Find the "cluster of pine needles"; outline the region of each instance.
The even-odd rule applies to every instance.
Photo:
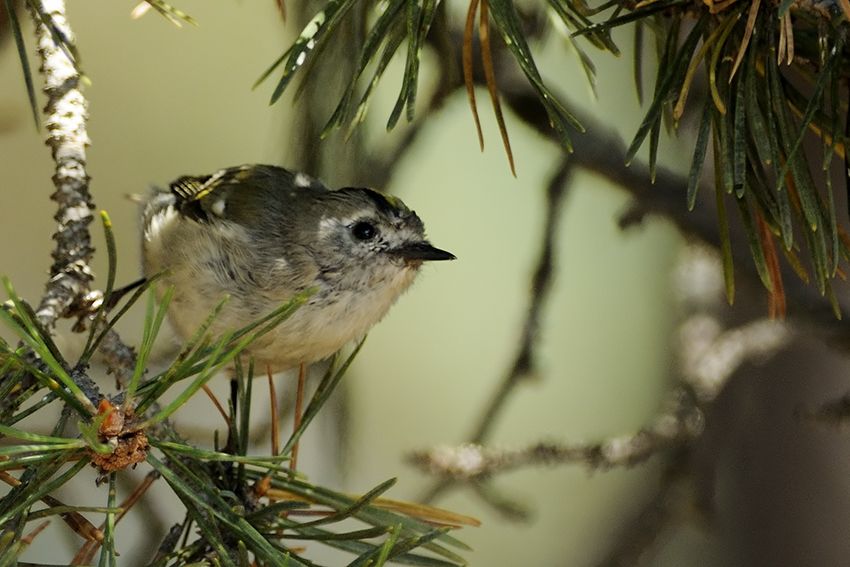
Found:
[[[592,48],[620,55],[613,31],[629,24],[634,30],[635,83],[638,99],[643,99],[643,59],[650,43],[656,53],[654,92],[626,155],[630,162],[646,144],[651,174],[654,178],[663,124],[672,134],[689,112],[697,125],[687,187],[682,187],[683,204],[695,208],[707,155],[713,156],[714,204],[718,212],[728,300],[734,301],[735,289],[730,223],[741,225],[759,277],[769,293],[771,315],[782,317],[786,309],[780,257],[803,281],[812,281],[840,315],[830,282],[836,277],[846,278],[840,262],[850,260],[850,239],[839,222],[834,191],[847,189],[848,175],[837,190],[832,187],[833,162],[843,161],[841,170],[847,172],[846,140],[850,126],[847,109],[850,62],[847,43],[850,2],[843,0],[821,2],[742,0],[608,0],[592,7],[583,0],[550,0],[521,8],[511,0],[469,0],[466,22],[459,34],[463,77],[478,137],[483,148],[476,96],[474,44],[477,36],[484,79],[512,172],[515,166],[505,118],[501,109],[496,52],[509,52],[524,76],[567,153],[585,128],[547,83],[534,58],[528,36],[539,22],[560,34],[575,53],[594,89],[595,65],[578,41],[584,39]],[[324,131],[339,127],[353,128],[363,121],[372,96],[390,62],[398,55],[405,61],[400,90],[386,125],[392,130],[402,117],[414,121],[421,51],[427,47],[433,26],[449,26],[449,36],[456,37],[445,13],[447,3],[436,0],[380,0],[355,28],[366,30],[355,69]],[[328,0],[289,47],[257,81],[281,71],[270,100],[277,101],[300,71],[305,75],[324,60],[322,54],[358,2],[354,0]],[[696,85],[702,100],[686,104]]]

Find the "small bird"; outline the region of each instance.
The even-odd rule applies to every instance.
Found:
[[[143,213],[143,265],[146,278],[164,272],[157,285],[161,295],[170,285],[174,290],[168,313],[173,326],[184,339],[191,336],[225,295],[230,296],[211,328],[214,335],[239,328],[261,318],[305,290],[316,290],[291,317],[247,347],[255,362],[277,372],[326,358],[352,339],[361,337],[377,322],[412,283],[424,261],[453,260],[455,255],[432,246],[425,237],[423,221],[399,199],[367,188],[342,188],[334,191],[308,175],[269,165],[245,165],[220,170],[211,175],[182,177],[170,184],[170,191],[159,190],[148,200]]]

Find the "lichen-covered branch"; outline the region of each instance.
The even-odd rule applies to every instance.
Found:
[[[678,446],[698,436],[702,432],[704,421],[702,413],[688,392],[681,389],[676,391],[669,404],[668,409],[655,418],[651,424],[635,433],[594,443],[563,444],[557,443],[539,443],[517,450],[505,450],[486,447],[476,444],[466,444],[455,447],[444,446],[416,452],[410,457],[413,463],[433,475],[461,482],[486,479],[495,474],[532,466],[567,464],[581,464],[593,470],[603,470],[618,467],[630,467],[642,462],[664,449]]]
[[[86,147],[90,144],[86,126],[87,114],[87,102],[81,91],[81,75],[67,52],[54,40],[57,34],[69,45],[73,44],[74,36],[66,17],[64,0],[41,0],[36,7],[40,15],[34,12],[38,47],[47,102],[45,110],[46,142],[51,149],[55,165],[53,180],[56,189],[51,198],[58,203],[58,211],[54,217],[58,224],[54,234],[55,246],[49,281],[36,313],[39,320],[46,328],[51,328],[59,318],[67,316],[84,307],[93,275],[89,265],[93,252],[89,227],[92,220],[93,203],[89,191],[89,177],[86,170]],[[52,22],[53,30],[49,29],[42,19]]]

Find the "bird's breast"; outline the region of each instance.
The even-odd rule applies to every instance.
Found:
[[[288,319],[251,347],[250,351],[257,360],[276,361],[270,365],[277,370],[294,367],[301,362],[312,362],[326,358],[351,341],[363,337],[374,324],[382,319],[401,294],[409,287],[416,275],[415,271],[398,267],[379,278],[367,280],[363,286],[347,287],[327,282],[319,283],[316,293]],[[278,305],[269,306],[269,311]]]

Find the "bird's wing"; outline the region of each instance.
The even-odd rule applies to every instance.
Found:
[[[291,203],[309,194],[324,193],[329,190],[321,182],[307,175],[290,171],[276,166],[253,164],[222,169],[210,175],[181,177],[170,184],[170,194],[174,197],[176,209],[184,216],[201,222],[214,222],[220,218],[246,225],[256,224],[257,219],[262,219],[269,206],[279,206],[283,203]]]
[[[232,168],[221,170],[211,175],[199,176],[183,176],[175,180],[169,186],[171,193],[175,198],[176,207],[182,215],[201,221],[208,220],[209,216],[206,203],[213,194],[227,187],[231,183],[227,183],[228,178],[232,178]]]

